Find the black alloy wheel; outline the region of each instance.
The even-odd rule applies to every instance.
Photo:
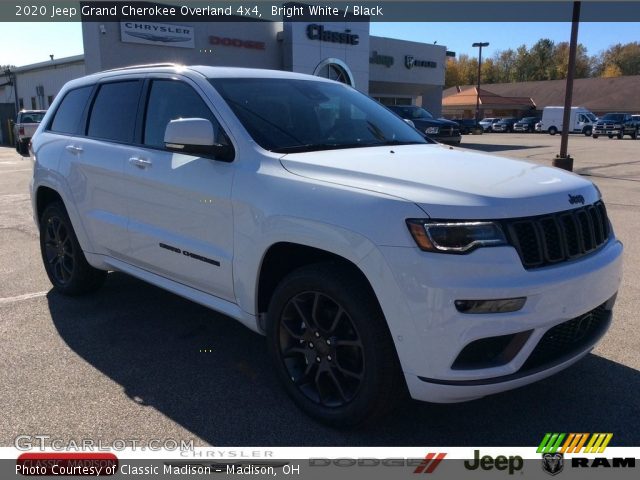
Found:
[[[280,355],[291,379],[308,399],[317,404],[329,407],[338,407],[343,406],[352,400],[360,389],[364,377],[365,359],[363,345],[359,334],[349,315],[335,299],[317,291],[315,292],[303,292],[290,299],[283,310],[280,322]]]
[[[67,226],[59,216],[53,215],[48,217],[43,234],[44,236],[44,259],[49,268],[48,269],[54,278],[57,285],[64,286],[68,284],[73,276],[75,264],[74,253],[74,247]]]
[[[267,338],[269,353],[280,381],[296,405],[310,416],[333,427],[346,428],[369,422],[387,413],[406,393],[406,386],[391,334],[376,298],[366,280],[355,268],[339,263],[319,263],[304,266],[290,273],[280,282],[272,296],[268,311]]]
[[[101,286],[106,278],[106,272],[93,267],[88,263],[79,243],[64,205],[56,201],[46,207],[40,217],[40,241],[41,253],[46,272],[56,290],[65,295],[79,295],[96,290]]]

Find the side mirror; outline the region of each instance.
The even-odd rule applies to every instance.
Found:
[[[233,160],[233,146],[220,144],[220,139],[216,137],[212,123],[208,119],[198,118],[186,118],[182,119],[171,120],[167,125],[165,132],[164,141],[166,148],[170,150],[187,154],[193,154],[207,156],[213,156],[217,159],[228,161]]]

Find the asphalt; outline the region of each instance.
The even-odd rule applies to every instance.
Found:
[[[625,245],[625,273],[610,331],[593,352],[570,369],[537,384],[464,404],[440,405],[410,401],[374,426],[352,431],[339,431],[321,426],[298,411],[279,386],[268,362],[263,338],[230,319],[123,274],[111,273],[100,292],[81,298],[68,299],[52,291],[40,261],[37,231],[32,220],[28,192],[31,164],[9,148],[0,148],[0,410],[0,446],[12,446],[17,435],[48,435],[66,440],[88,438],[110,442],[116,439],[160,439],[193,440],[196,445],[234,446],[387,445],[406,446],[537,445],[545,432],[614,432],[612,446],[640,445],[639,417],[640,411],[640,335],[637,312],[640,300],[640,141],[572,136],[569,145],[577,173],[589,176],[601,189],[617,234]],[[464,136],[462,147],[549,164],[559,149],[560,136],[512,134]]]

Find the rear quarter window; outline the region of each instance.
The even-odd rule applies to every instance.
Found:
[[[53,132],[68,134],[73,134],[77,133],[80,121],[93,87],[89,86],[68,91],[55,113],[52,121],[49,129]]]

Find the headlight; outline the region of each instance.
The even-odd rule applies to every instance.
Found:
[[[454,221],[448,222],[417,219],[407,219],[407,226],[420,249],[426,251],[448,253],[466,253],[478,247],[504,245],[508,244],[501,228],[497,223],[477,221],[460,222]]]
[[[426,134],[438,134],[439,132],[439,127],[427,127],[425,131]]]

